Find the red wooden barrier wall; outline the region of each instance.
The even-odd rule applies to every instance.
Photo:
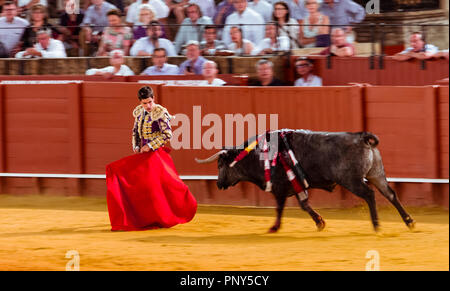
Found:
[[[346,131],[368,130],[378,135],[387,174],[391,177],[448,178],[448,87],[335,87],[313,88],[276,87],[270,88],[238,87],[184,87],[152,85],[157,94],[157,101],[168,108],[172,114],[182,113],[189,117],[190,146],[194,146],[193,131],[200,128],[203,134],[212,126],[205,121],[207,114],[214,113],[225,121],[225,114],[278,114],[278,128],[302,128],[315,130]],[[0,85],[0,168],[1,172],[76,173],[103,174],[106,164],[131,153],[132,110],[138,103],[136,92],[143,84],[131,83],[99,83],[87,82],[80,84],[39,85]],[[82,180],[3,178],[3,193],[80,193],[88,195],[105,195],[105,180]],[[193,181],[188,183],[201,203],[237,203],[247,205],[273,205],[272,196],[244,183],[228,191],[217,192],[214,182]],[[215,165],[197,165],[192,158],[208,156],[218,149],[173,150],[172,155],[180,174],[218,175]],[[312,203],[318,206],[348,206],[360,201],[344,191],[332,194],[312,191]],[[401,185],[397,187],[407,201],[411,192],[424,204],[448,205],[448,184],[438,191],[441,198],[432,198],[433,189],[424,191],[407,190]],[[194,120],[193,109],[195,105],[201,106],[201,114]],[[183,119],[181,114],[174,121],[174,133]],[[222,137],[223,144],[227,145],[223,132]],[[269,115],[265,122],[269,128]],[[424,201],[420,195],[428,195]],[[202,120],[206,123],[201,127]]]

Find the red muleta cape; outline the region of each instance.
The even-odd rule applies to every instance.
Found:
[[[160,148],[153,152],[132,155],[106,165],[107,202],[112,231],[121,230],[129,231],[171,227],[175,225],[191,221],[195,215],[197,208],[197,202],[187,187],[179,177],[167,148]]]

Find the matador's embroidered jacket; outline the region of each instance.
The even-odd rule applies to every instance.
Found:
[[[133,149],[139,148],[140,149],[147,144],[151,148],[149,149],[155,150],[167,143],[172,138],[172,131],[170,125],[170,121],[173,117],[168,113],[167,109],[155,103],[150,112],[145,111],[143,107],[140,105],[135,108],[132,115],[136,118],[134,123],[132,140]]]

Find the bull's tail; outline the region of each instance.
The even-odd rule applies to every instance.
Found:
[[[362,131],[361,136],[364,142],[365,143],[370,146],[372,147],[376,147],[379,143],[379,140],[377,136],[369,132],[363,132]]]

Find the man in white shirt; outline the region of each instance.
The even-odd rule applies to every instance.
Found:
[[[247,6],[248,5],[247,0],[233,0],[233,4],[236,10],[235,12],[228,16],[225,23],[225,27],[223,33],[223,41],[228,47],[231,43],[230,30],[231,26],[241,26],[243,34],[243,38],[248,40],[255,44],[260,42],[264,37],[264,26],[265,22],[262,16]],[[249,24],[251,25],[244,25]]]
[[[15,54],[19,50],[15,50],[22,36],[25,29],[30,23],[26,20],[17,16],[17,7],[13,1],[9,1],[4,4],[3,9],[4,17],[0,17],[0,51],[2,47],[5,51],[0,53],[0,57],[7,57]],[[5,56],[1,56],[2,53]]]
[[[295,64],[296,67],[296,71],[299,77],[295,82],[294,86],[313,87],[322,86],[322,79],[312,73],[313,67],[313,60],[309,59],[305,57],[298,57]]]
[[[222,86],[226,84],[226,82],[222,80],[217,78],[218,71],[217,66],[217,64],[213,61],[208,61],[210,60],[203,62],[202,70],[202,74],[204,78],[204,80],[198,84],[201,86]]]
[[[414,32],[410,37],[410,46],[403,51],[395,55],[394,54],[394,59],[400,61],[406,61],[414,58],[422,60],[431,58],[435,54],[440,50],[437,47],[431,44],[426,44],[423,38],[422,33],[418,32]]]
[[[277,32],[278,28],[277,24],[274,22],[270,22],[266,24],[265,32],[266,30],[266,38],[260,41],[253,50],[251,54],[254,55],[263,55],[272,54],[277,51],[290,51],[290,39],[286,36],[278,36]]]
[[[110,54],[110,66],[100,69],[89,69],[86,71],[86,75],[100,75],[106,78],[110,78],[114,76],[131,76],[135,74],[129,67],[125,65],[124,54],[122,50],[113,50]]]
[[[178,66],[172,64],[168,64],[167,61],[167,57],[166,50],[163,48],[156,48],[153,52],[152,58],[153,66],[147,68],[140,74],[143,75],[177,75],[179,74],[179,70]]]
[[[133,3],[129,6],[128,11],[126,17],[126,22],[130,24],[134,24],[136,25],[140,24],[139,21],[139,14],[140,6],[143,4],[147,4],[151,5],[156,13],[155,16],[155,20],[167,18],[169,14],[169,9],[165,2],[161,0],[137,0],[137,1]]]
[[[61,41],[51,38],[51,29],[42,29],[37,32],[37,43],[33,48],[28,48],[24,51],[19,52],[14,56],[17,58],[31,58],[35,57],[50,58],[66,58],[66,52],[63,44]]]
[[[167,52],[167,56],[177,56],[175,48],[171,41],[159,37],[162,33],[161,27],[157,21],[152,21],[149,26],[147,30],[147,37],[143,37],[139,39],[135,42],[131,48],[130,53],[131,56],[151,56],[155,48],[159,48],[160,47],[164,48]]]
[[[252,9],[256,12],[260,14],[263,18],[265,22],[268,22],[272,20],[273,8],[273,6],[265,0],[254,0],[248,3],[248,7]]]

